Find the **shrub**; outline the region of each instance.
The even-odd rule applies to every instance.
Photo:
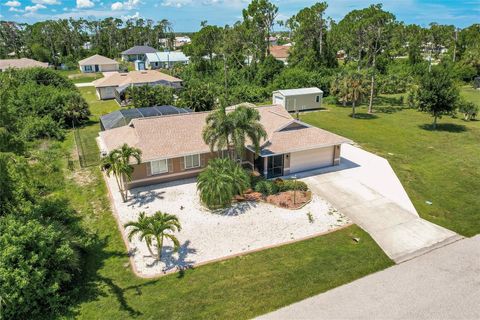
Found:
[[[256,191],[268,196],[268,195],[272,195],[278,193],[279,190],[277,184],[269,180],[262,180],[257,183],[255,187],[255,191]]]
[[[277,179],[275,182],[278,188],[279,192],[292,191],[290,190],[304,191],[308,191],[308,187],[307,184],[302,181],[294,180],[287,180]]]

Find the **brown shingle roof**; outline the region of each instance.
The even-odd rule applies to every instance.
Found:
[[[144,70],[140,71],[133,71],[126,73],[115,73],[107,77],[103,78],[93,81],[95,87],[112,87],[127,85],[131,84],[152,83],[164,81],[169,82],[181,82],[182,80],[166,74],[153,70]]]
[[[31,59],[25,58],[22,58],[18,59],[8,59],[0,60],[0,70],[5,70],[9,68],[19,68],[17,69],[25,68],[42,67],[46,68],[48,67],[48,63],[41,62]]]
[[[94,55],[89,57],[79,61],[80,62],[78,62],[80,66],[87,65],[93,65],[98,64],[96,65],[109,64],[119,64],[118,62],[114,60],[107,57],[102,56],[97,54]]]
[[[270,54],[274,57],[278,59],[284,59],[288,58],[289,54],[290,46],[283,46],[280,45],[276,46],[270,46]]]
[[[100,132],[100,136],[106,148],[110,151],[126,143],[142,150],[142,161],[147,162],[152,160],[177,157],[193,154],[210,152],[209,146],[205,144],[202,138],[202,132],[209,112],[192,113],[131,120],[131,125]],[[261,121],[267,133],[268,139],[264,141],[265,147],[261,154],[283,153],[343,143],[350,140],[318,128],[309,126],[293,119],[289,113],[280,105],[258,107],[261,117]]]

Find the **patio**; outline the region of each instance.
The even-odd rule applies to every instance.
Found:
[[[308,238],[343,226],[351,222],[327,202],[317,195],[313,195],[312,201],[298,211],[279,208],[263,202],[240,202],[221,212],[211,212],[200,204],[196,189],[196,183],[194,179],[183,180],[139,188],[131,190],[129,201],[123,203],[114,178],[106,179],[122,234],[127,243],[134,269],[139,277],[154,277],[193,266],[238,255]],[[127,232],[122,225],[137,218],[139,212],[144,211],[150,216],[157,210],[177,215],[182,226],[182,230],[176,234],[181,246],[177,253],[173,252],[171,243],[165,239],[161,262],[156,261],[149,253],[145,244],[134,237],[131,242],[127,240]]]

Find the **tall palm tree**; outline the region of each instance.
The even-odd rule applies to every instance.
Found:
[[[225,105],[222,105],[207,116],[206,120],[206,124],[203,130],[202,135],[204,142],[209,145],[212,152],[216,150],[219,152],[229,148],[230,142],[230,133],[233,129],[231,121],[227,114]]]
[[[367,92],[365,84],[364,77],[361,73],[356,72],[349,75],[347,80],[348,86],[348,98],[352,104],[352,118],[355,118],[356,104]]]
[[[141,150],[133,147],[128,146],[128,144],[123,144],[121,147],[113,150],[103,159],[103,167],[105,168],[107,176],[113,173],[115,177],[124,201],[126,201],[128,196],[128,191],[125,184],[132,180],[132,175],[134,168],[131,164],[132,160],[138,164],[140,164],[141,160]]]
[[[163,244],[165,238],[172,240],[174,251],[176,252],[180,246],[179,241],[171,232],[181,231],[181,226],[178,218],[174,215],[158,211],[151,217],[146,216],[145,212],[140,212],[139,219],[135,222],[129,222],[124,225],[125,228],[132,227],[127,237],[130,241],[134,236],[138,234],[141,241],[145,240],[148,249],[152,256],[156,256],[157,260],[161,260]],[[156,240],[157,252],[158,253],[154,254],[152,248],[152,240]]]
[[[256,154],[260,153],[260,141],[267,138],[266,132],[263,126],[260,122],[260,113],[255,109],[244,105],[240,105],[230,114],[231,116],[233,125],[232,138],[231,138],[233,147],[237,155],[241,156],[244,154],[246,139],[248,138],[253,145]]]
[[[240,105],[232,111],[227,112],[226,107],[222,106],[207,116],[206,125],[203,131],[203,139],[210,147],[212,151],[217,150],[219,153],[227,148],[230,160],[235,160],[236,155],[243,155],[246,141],[248,137],[254,147],[257,154],[260,150],[260,143],[262,138],[266,138],[266,132],[263,126],[260,122],[260,117],[259,112],[255,109],[245,105]]]

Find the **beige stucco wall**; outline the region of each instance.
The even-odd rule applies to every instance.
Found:
[[[117,87],[99,87],[101,88],[96,88],[97,94],[97,96],[100,100],[111,99],[115,98],[115,88]]]
[[[100,68],[100,72],[118,71],[119,69],[119,64],[104,64],[99,66]]]
[[[321,108],[322,98],[322,94],[321,93],[317,94],[312,94],[292,96],[284,97],[285,101],[285,108],[289,111],[302,110],[317,109]],[[319,103],[316,102],[316,96],[320,96]],[[295,108],[296,105],[296,110]]]

